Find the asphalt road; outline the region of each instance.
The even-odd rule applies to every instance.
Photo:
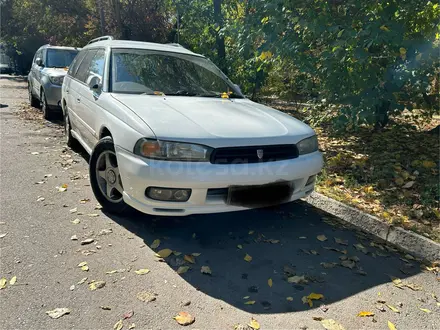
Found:
[[[375,244],[373,238],[346,227],[337,220],[302,202],[289,204],[282,207],[233,213],[173,218],[152,217],[133,212],[121,217],[105,214],[97,208],[88,179],[87,156],[84,151],[77,153],[65,147],[61,123],[44,121],[37,109],[27,106],[26,82],[2,74],[0,82],[0,148],[0,241],[1,263],[0,276],[7,279],[6,287],[0,290],[0,329],[112,329],[127,311],[135,314],[122,322],[125,330],[134,322],[136,329],[178,329],[182,327],[173,318],[179,311],[185,311],[196,317],[189,329],[234,329],[235,324],[248,324],[253,316],[264,329],[325,329],[314,317],[337,320],[346,329],[388,329],[388,320],[398,329],[437,329],[440,322],[440,307],[434,295],[440,297],[439,280],[434,273],[423,270],[418,262],[379,243]],[[69,308],[70,314],[52,320],[45,312],[56,308]],[[159,262],[154,252],[166,248],[183,254],[166,257],[164,262]],[[322,294],[325,298],[313,301],[313,308],[302,302],[302,297],[313,293]],[[136,297],[142,291],[156,294],[154,302],[143,302]],[[390,276],[400,278],[403,284],[416,285],[421,288],[398,287],[391,282]],[[88,283],[94,280],[107,282],[103,288],[91,291]],[[306,278],[307,283],[288,283],[286,278],[294,275]],[[196,253],[194,265],[184,260],[183,256]],[[357,317],[360,311],[374,312],[374,317]],[[201,266],[209,266],[213,274],[201,274]],[[186,273],[177,274],[179,266],[191,267]],[[150,247],[155,239],[160,239],[160,246],[154,250]],[[84,271],[77,265],[86,261],[90,270]],[[140,276],[134,271],[146,268],[151,271]],[[334,238],[345,240],[348,245],[337,244]],[[18,279],[13,286],[8,282],[14,275]],[[94,239],[89,245],[80,245],[86,239]],[[250,263],[244,260],[246,253],[252,257]],[[59,191],[65,183],[68,189]],[[86,277],[85,283],[77,284]],[[71,239],[74,234],[79,240]]]

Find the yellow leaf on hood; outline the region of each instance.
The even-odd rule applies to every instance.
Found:
[[[243,304],[247,305],[251,305],[255,304],[255,301],[247,301]]]
[[[322,242],[327,240],[327,237],[324,235],[319,235],[318,234],[317,239]]]
[[[17,277],[15,276],[13,276],[10,281],[9,283],[10,285],[14,285],[16,283],[17,279]]]
[[[398,309],[391,305],[387,304],[386,306],[391,310],[394,312],[399,313],[401,312],[398,310]]]
[[[122,319],[120,320],[116,323],[114,325],[113,329],[116,330],[121,330],[123,327],[123,321]]]
[[[268,280],[268,284],[270,288],[271,287],[273,286],[273,281],[270,277]]]
[[[151,271],[148,269],[138,269],[140,270],[136,270],[135,273],[139,275],[143,275],[148,273]]]
[[[190,263],[195,264],[195,260],[194,256],[190,255],[185,255],[184,258],[184,260]]]
[[[162,258],[166,258],[170,256],[173,251],[170,249],[163,249],[159,251],[155,254],[158,256]]]
[[[388,324],[387,322],[389,330],[396,330],[396,328],[394,324],[392,322],[388,321]]]
[[[250,255],[246,254],[244,258],[244,260],[248,262],[252,261],[252,257]]]
[[[201,269],[201,273],[210,275],[212,274],[211,270],[209,266],[202,266]]]
[[[191,267],[187,266],[180,266],[177,271],[178,274],[182,274],[186,273],[189,269]]]
[[[370,317],[375,315],[375,313],[367,311],[362,311],[356,316],[361,317]]]
[[[160,239],[155,239],[151,245],[150,247],[153,249],[154,249],[158,248],[161,242]]]
[[[426,313],[430,313],[432,312],[428,309],[420,308],[420,310]]]
[[[2,289],[6,288],[7,280],[6,278],[1,278],[0,281],[0,289]]]
[[[185,326],[194,323],[195,319],[193,316],[186,312],[179,312],[174,318],[180,325],[184,325]]]
[[[255,330],[259,330],[260,329],[260,325],[258,321],[252,318],[251,319],[251,320],[248,325],[250,327]]]
[[[332,319],[325,319],[320,321],[322,326],[326,329],[329,330],[345,330],[345,329],[341,324],[336,321]]]

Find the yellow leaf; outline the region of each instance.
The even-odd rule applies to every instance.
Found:
[[[251,320],[248,325],[250,327],[255,330],[259,330],[260,329],[260,325],[258,321],[252,318],[251,319]]]
[[[254,234],[254,230],[251,230],[247,233],[250,235]]]
[[[173,255],[178,256],[180,256],[182,253],[183,252],[173,251]]]
[[[252,257],[250,255],[246,254],[244,258],[244,260],[248,262],[252,261]]]
[[[394,312],[399,313],[401,312],[396,308],[391,305],[387,305],[389,304],[385,305],[391,310]]]
[[[159,246],[161,242],[160,239],[155,239],[151,245],[150,247],[153,249],[157,249]]]
[[[81,267],[81,270],[84,271],[88,271],[89,270],[89,266],[87,265],[85,265]]]
[[[255,304],[255,301],[248,301],[243,304],[247,305],[251,305]]]
[[[184,258],[184,260],[190,263],[195,264],[195,260],[194,256],[190,255],[185,255]]]
[[[384,25],[383,25],[379,28],[382,30],[388,32],[390,31],[390,29]]]
[[[396,330],[396,328],[394,324],[392,322],[388,321],[388,324],[387,322],[389,330]]]
[[[201,255],[201,253],[192,253],[191,255],[195,257],[197,257]]]
[[[324,296],[322,294],[312,293],[307,296],[304,296],[302,299],[303,303],[308,303],[309,305],[309,307],[313,307],[313,300],[317,300],[324,299]]]
[[[85,282],[87,279],[87,277],[83,278],[77,283],[79,285],[85,283]]]
[[[324,235],[319,235],[318,234],[317,239],[322,242],[327,240],[327,237]]]
[[[195,319],[193,316],[186,312],[179,312],[174,318],[180,325],[184,325],[185,326],[194,323]]]
[[[158,256],[162,258],[166,258],[170,256],[173,251],[170,249],[163,249],[159,251],[155,254]]]
[[[116,330],[121,330],[123,327],[123,321],[122,319],[120,320],[116,323],[114,325],[113,329]]]
[[[242,249],[243,247],[243,246],[239,244],[238,246],[237,244],[237,247],[238,249]]]
[[[428,309],[420,308],[420,310],[426,313],[430,313],[432,312]]]
[[[17,277],[15,276],[13,276],[10,281],[9,283],[10,285],[14,285],[16,283],[17,279]]]
[[[201,273],[210,275],[212,274],[211,270],[209,266],[202,266],[201,269]]]
[[[345,330],[345,329],[341,324],[336,321],[332,319],[325,319],[320,321],[322,326],[326,329],[329,330]]]
[[[6,278],[1,278],[0,281],[0,289],[2,289],[6,288],[7,280]]]
[[[289,297],[291,296],[285,298],[287,299],[285,300],[289,301],[293,301],[293,297]]]
[[[270,288],[271,287],[273,286],[273,281],[270,277],[268,280],[268,284]]]
[[[251,296],[246,296],[242,298],[246,300],[249,299],[250,297]]]
[[[229,94],[225,92],[224,91],[221,95],[221,98],[228,99],[229,98]]]
[[[102,288],[106,285],[106,282],[104,281],[94,281],[89,284],[89,289],[92,291]]]
[[[180,266],[177,271],[178,274],[182,274],[186,273],[189,269],[191,267],[187,266]]]
[[[425,159],[422,163],[422,166],[426,168],[434,168],[436,165],[436,163],[432,161],[426,160]]]
[[[361,317],[370,317],[376,315],[372,312],[366,311],[362,311],[356,316]]]
[[[78,267],[82,267],[86,265],[87,265],[87,261],[86,263],[85,261],[80,263],[76,266]]]
[[[133,324],[129,325],[128,329],[130,330],[135,328],[136,327],[135,323],[131,323]]]
[[[139,275],[143,275],[148,273],[151,271],[148,269],[138,269],[140,270],[136,270],[135,273]]]

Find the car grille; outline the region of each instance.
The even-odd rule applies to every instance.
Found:
[[[294,145],[290,144],[288,145],[271,145],[259,146],[237,147],[218,148],[213,151],[211,155],[210,162],[214,164],[236,164],[249,163],[270,162],[298,158],[298,148]]]

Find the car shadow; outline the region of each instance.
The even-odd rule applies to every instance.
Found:
[[[394,249],[368,235],[349,227],[335,218],[303,202],[296,202],[273,208],[265,208],[239,212],[181,217],[160,217],[148,216],[135,211],[124,216],[107,215],[113,220],[144,240],[149,247],[155,239],[160,239],[161,243],[156,251],[167,248],[177,252],[164,260],[176,273],[180,266],[190,266],[189,271],[179,275],[199,291],[246,311],[254,313],[280,313],[305,310],[311,308],[302,302],[302,298],[312,293],[324,294],[324,300],[314,301],[314,307],[338,301],[391,280],[389,275],[403,278],[414,275],[421,271],[417,261],[406,260]],[[201,266],[208,266],[213,274],[207,275],[201,273]],[[188,259],[194,259],[194,264],[184,260],[184,255],[196,254]],[[243,260],[246,255],[252,256],[251,262]],[[341,240],[345,245],[338,244],[334,238]]]

